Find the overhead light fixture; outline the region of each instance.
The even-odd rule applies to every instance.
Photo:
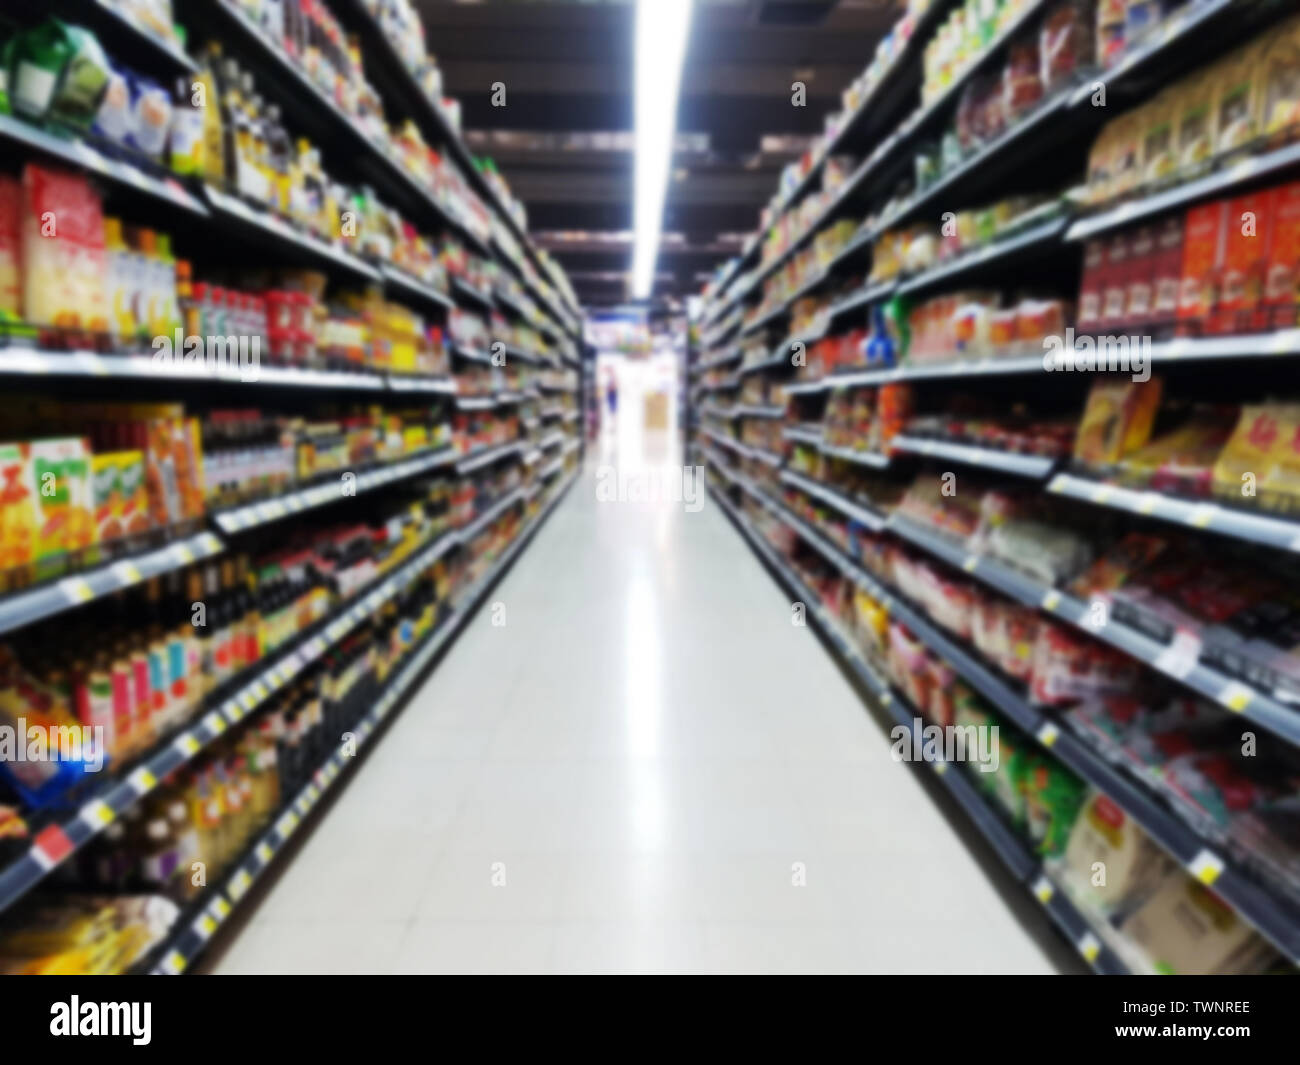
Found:
[[[648,299],[653,286],[678,103],[681,71],[690,27],[693,0],[637,0],[635,56],[635,157],[634,221],[635,241],[632,270],[632,298]]]

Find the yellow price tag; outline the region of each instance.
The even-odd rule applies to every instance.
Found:
[[[1217,855],[1207,850],[1202,850],[1193,858],[1188,867],[1192,875],[1202,883],[1208,886],[1213,884],[1224,870],[1224,863]]]
[[[116,816],[111,808],[101,800],[94,800],[83,807],[79,814],[80,818],[93,828],[101,828],[111,823]]]
[[[186,733],[176,741],[175,746],[187,757],[192,756],[200,749],[201,745],[197,739],[190,733]]]
[[[157,778],[147,767],[141,767],[131,774],[129,780],[134,790],[139,794],[143,794],[153,789],[157,784]]]
[[[84,603],[94,598],[94,593],[87,581],[79,577],[68,577],[59,582],[61,589],[69,601],[75,604]]]
[[[1059,731],[1056,725],[1051,722],[1045,722],[1037,734],[1037,738],[1042,745],[1049,748],[1053,746],[1059,735]]]
[[[1231,682],[1219,694],[1219,702],[1228,709],[1237,713],[1243,713],[1252,700],[1252,692],[1243,685],[1237,682]]]
[[[219,897],[214,901],[213,908],[216,912],[219,919],[223,919],[231,912],[231,908],[229,904],[224,898]]]
[[[181,543],[174,545],[172,550],[173,556],[182,564],[188,564],[195,560],[193,551],[188,544]]]
[[[247,871],[241,869],[239,872],[232,880],[229,887],[229,891],[232,898],[237,901],[247,890],[251,883],[251,878]]]
[[[268,843],[262,842],[257,847],[255,853],[259,860],[265,864],[271,859],[273,852]]]
[[[1046,904],[1050,901],[1054,894],[1054,887],[1051,882],[1045,877],[1040,877],[1033,887],[1034,894],[1042,904]]]
[[[1049,611],[1054,611],[1059,605],[1061,601],[1061,593],[1055,589],[1049,589],[1044,595],[1041,602],[1042,608]]]
[[[143,579],[140,570],[132,561],[120,561],[113,566],[113,570],[121,585],[128,586],[139,582]]]
[[[196,923],[197,930],[205,937],[209,937],[216,929],[217,925],[215,920],[209,914],[203,914]]]

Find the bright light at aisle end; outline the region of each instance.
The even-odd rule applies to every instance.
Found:
[[[638,0],[636,18],[635,93],[635,126],[636,138],[634,219],[635,239],[632,273],[632,298],[648,298],[653,286],[676,117],[681,71],[691,20],[692,0]]]

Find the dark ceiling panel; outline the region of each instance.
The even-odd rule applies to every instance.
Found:
[[[720,234],[753,230],[789,156],[759,156],[759,144],[766,135],[806,137],[818,133],[844,88],[866,65],[879,38],[897,18],[896,0],[742,0],[733,3],[698,0],[682,77],[678,130],[707,136],[707,149],[676,155],[665,208],[664,230],[688,235],[690,250],[661,249],[660,267],[674,279],[657,284],[657,293],[698,291],[698,275],[725,259],[734,245],[717,240]],[[475,3],[414,0],[424,20],[428,49],[439,58],[446,93],[460,98],[464,127],[470,131],[623,133],[633,129],[634,3],[584,0],[487,0]],[[527,208],[531,229],[619,231],[632,228],[633,167],[630,151],[561,151],[550,145],[500,147],[471,137],[473,151],[491,155]],[[581,299],[608,304],[623,299],[621,281],[583,274],[619,274],[630,266],[631,247],[554,250],[561,263],[579,272],[573,281]],[[806,84],[806,107],[792,106],[791,87],[796,79]],[[505,85],[505,107],[493,107],[492,88],[497,81]]]

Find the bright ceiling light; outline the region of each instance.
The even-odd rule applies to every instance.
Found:
[[[635,242],[632,271],[632,298],[648,299],[653,286],[678,101],[681,71],[690,25],[693,0],[637,0],[635,72],[635,192],[634,215]]]

